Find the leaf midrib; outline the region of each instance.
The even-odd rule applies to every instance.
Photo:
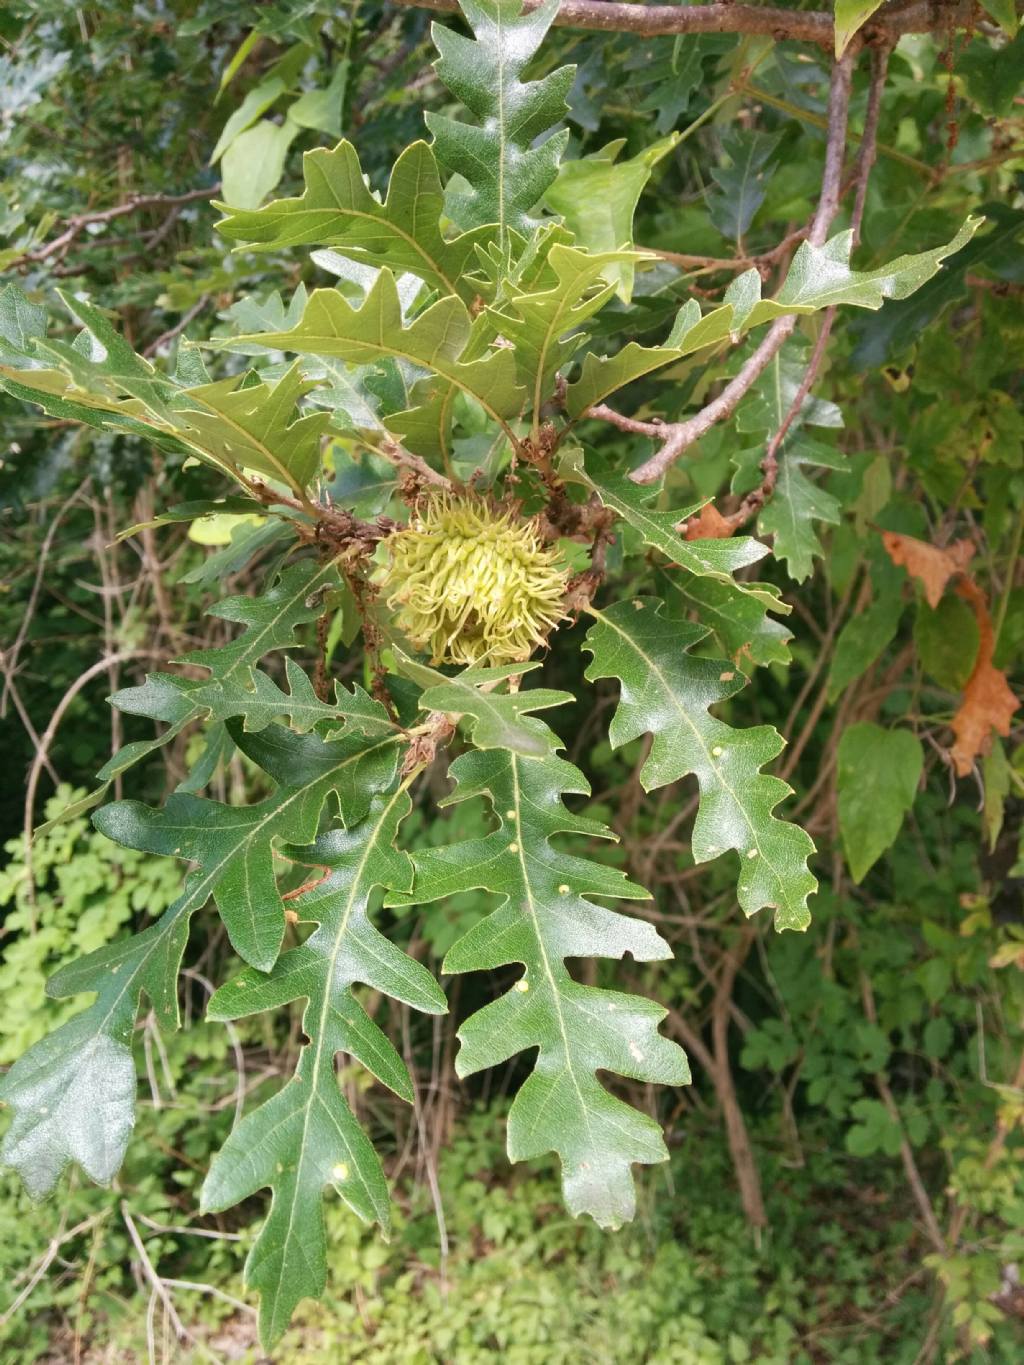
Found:
[[[513,805],[516,815],[515,827],[517,854],[527,908],[531,918],[544,972],[547,977],[559,1029],[562,1037],[565,1060],[564,1070],[570,1077],[577,1095],[590,1143],[595,1140],[590,1121],[590,1113],[572,1063],[572,1052],[557,982],[541,931],[538,912],[526,863],[525,844],[521,818],[522,800],[519,776],[519,764],[522,760],[512,753],[510,763],[513,785]],[[539,1121],[543,1110],[542,1106],[531,1128],[531,1136]]]
[[[190,915],[200,908],[212,893],[213,883],[237,850],[233,848],[201,881],[194,890],[169,909],[158,923],[163,926],[136,968],[125,979],[119,992],[114,996],[107,1012],[97,1026],[92,1040],[88,1046],[89,1054],[95,1047],[99,1038],[106,1035],[106,1028],[124,998],[140,975],[144,972],[157,949],[161,947],[170,931],[183,915]],[[339,771],[351,763],[387,745],[399,741],[396,735],[362,750],[339,763],[332,773]],[[253,831],[253,838],[277,812],[286,808],[292,801],[304,796],[315,783],[310,783],[294,791],[287,801],[265,817]],[[324,781],[322,776],[315,781]]]
[[[362,889],[362,880],[368,860],[376,848],[387,817],[406,788],[402,785],[393,792],[388,802],[381,811],[354,870],[344,911],[334,939],[324,986],[314,1052],[310,1062],[310,1083],[304,1110],[300,1151],[300,1164],[307,1151],[307,1137],[310,1118],[315,1103],[323,1103],[319,1091],[319,1085],[326,1031],[326,1025],[331,1006],[331,988],[334,982],[336,968],[357,898]],[[285,1248],[291,1243],[295,1214],[299,1200],[294,1196],[289,1207],[289,1219],[283,1242]],[[350,1157],[353,1172],[358,1168],[343,1133],[338,1129]],[[300,1183],[300,1176],[297,1168],[294,1189],[297,1195]],[[330,1111],[324,1103],[325,1110],[330,1117]]]
[[[746,808],[733,787],[726,779],[699,731],[684,708],[679,702],[665,674],[652,657],[626,632],[604,613],[591,607],[587,610],[604,624],[612,628],[645,663],[658,678],[664,693],[670,700],[672,705],[688,726],[704,754],[708,764],[714,772],[721,786],[728,792],[744,819],[760,858],[764,859],[776,880],[779,896],[783,895],[784,880],[772,859],[766,856]],[[747,850],[737,850],[741,859],[747,856]]]

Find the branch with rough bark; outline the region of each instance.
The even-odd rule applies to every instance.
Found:
[[[807,42],[833,50],[836,36],[832,13],[811,12],[724,2],[695,5],[617,3],[612,0],[562,0],[554,25],[592,31],[619,32],[649,36],[712,33],[738,33]],[[972,0],[918,0],[903,6],[889,5],[875,13],[855,36],[850,46],[854,50],[876,42],[891,44],[904,34],[933,32],[971,26],[976,8]],[[427,9],[442,13],[458,13],[457,0],[394,0],[401,7]],[[526,11],[535,8],[541,0],[523,0]]]
[[[8,265],[12,269],[25,265],[42,263],[56,257],[57,263],[63,260],[76,240],[86,228],[107,223],[143,210],[153,208],[167,208],[172,212],[169,220],[171,224],[182,208],[193,202],[208,201],[221,191],[219,183],[207,188],[195,189],[179,195],[155,194],[136,196],[123,203],[106,209],[80,213],[66,219],[64,229],[53,239],[27,251]],[[100,237],[95,242],[100,245],[114,245],[113,240]],[[161,227],[156,234],[164,232]]]
[[[646,424],[644,434],[654,435],[662,441],[661,447],[629,476],[636,483],[653,483],[692,445],[720,421],[728,418],[795,329],[797,315],[790,315],[777,320],[738,373],[718,396],[692,417],[677,423]],[[823,245],[839,207],[854,56],[848,51],[834,65],[830,85],[827,144],[822,189],[817,209],[806,238],[814,247]],[[591,415],[607,416],[600,412]]]
[[[732,534],[757,514],[774,492],[779,470],[778,457],[787,434],[802,409],[819,374],[836,314],[835,306],[825,310],[813,351],[795,395],[778,428],[771,438],[761,462],[762,482],[747,494],[734,512],[720,520],[716,529],[721,534]],[[872,73],[862,142],[854,174],[855,201],[850,222],[854,243],[859,243],[869,177],[875,160],[882,95],[888,71],[889,48],[881,47],[873,52]],[[690,519],[686,524],[687,533],[700,531],[703,525],[699,516]]]

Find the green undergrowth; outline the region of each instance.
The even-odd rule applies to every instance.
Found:
[[[326,1206],[331,1285],[323,1303],[305,1305],[271,1358],[260,1354],[252,1320],[212,1294],[169,1286],[176,1308],[195,1340],[161,1358],[180,1361],[294,1362],[298,1365],[469,1365],[500,1360],[508,1365],[554,1365],[584,1361],[607,1365],[708,1365],[753,1361],[768,1365],[915,1360],[929,1317],[934,1287],[923,1273],[911,1210],[894,1164],[839,1155],[825,1132],[805,1132],[807,1165],[795,1168],[763,1144],[761,1150],[770,1227],[758,1240],[744,1224],[717,1127],[690,1118],[677,1125],[671,1167],[643,1178],[637,1221],[612,1237],[564,1215],[554,1174],[502,1170],[492,1111],[465,1114],[439,1162],[439,1179],[449,1250],[442,1256],[435,1209],[426,1185],[405,1175],[396,1188],[396,1225],[390,1245],[359,1227],[336,1200]],[[0,1358],[7,1364],[73,1360],[76,1325],[84,1363],[145,1361],[148,1286],[133,1282],[133,1251],[121,1211],[127,1206],[159,1274],[170,1280],[203,1282],[235,1298],[242,1295],[240,1270],[251,1232],[237,1242],[155,1232],[143,1221],[183,1225],[175,1206],[184,1202],[202,1155],[187,1096],[179,1109],[147,1110],[117,1191],[74,1185],[63,1204],[66,1228],[100,1213],[102,1220],[70,1243],[0,1338]],[[0,1216],[8,1232],[0,1249],[4,1307],[20,1288],[17,1278],[46,1248],[50,1234],[9,1176],[0,1192]],[[945,1358],[1012,1362],[1019,1348],[1007,1319],[983,1355]],[[82,1307],[83,1274],[94,1251],[87,1305]],[[202,1093],[202,1065],[189,1089]]]

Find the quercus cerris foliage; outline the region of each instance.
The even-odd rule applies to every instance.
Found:
[[[405,1064],[352,990],[363,985],[426,1014],[447,1008],[441,987],[374,924],[379,908],[423,904],[469,889],[490,893],[494,906],[446,954],[445,973],[516,970],[511,986],[460,1027],[459,1076],[536,1052],[508,1116],[508,1152],[514,1161],[558,1155],[568,1209],[614,1227],[634,1213],[633,1167],[666,1159],[658,1123],[611,1093],[598,1072],[674,1087],[690,1080],[684,1053],[660,1032],[661,1004],[576,981],[566,958],[664,960],[671,949],[647,921],[601,901],[642,901],[649,893],[597,856],[566,849],[610,832],[564,800],[589,794],[558,733],[536,714],[572,699],[529,678],[552,632],[586,615],[587,679],[616,681],[620,696],[607,734],[613,747],[650,736],[639,780],[647,792],[695,775],[700,796],[691,839],[696,862],[731,858],[738,905],[747,916],[767,907],[779,929],[805,929],[814,888],[811,839],[784,812],[790,788],[770,771],[783,742],[772,726],[735,726],[717,714],[756,664],[786,660],[780,591],[747,573],[770,549],[749,535],[689,540],[680,528],[702,505],[674,509],[585,444],[590,411],[634,380],[782,319],[906,298],[972,237],[974,218],[950,242],[865,272],[851,268],[852,233],[802,243],[773,298],[754,269],[739,273],[718,308],[685,299],[660,345],[591,346],[587,327],[652,260],[628,241],[593,251],[541,203],[559,175],[571,67],[528,79],[558,0],[521,14],[518,0],[462,0],[472,37],[439,27],[437,72],[466,115],[427,114],[429,133],[399,156],[382,197],[369,190],[349,141],[306,155],[303,194],[251,209],[226,208],[220,231],[243,250],[317,249],[346,286],[301,292],[270,326],[224,334],[208,350],[183,349],[173,374],[136,354],[97,306],[69,294],[64,302],[83,330],[72,344],[49,332],[45,314],[11,285],[0,296],[0,383],[55,417],[138,434],[168,454],[204,461],[240,487],[232,506],[280,518],[295,552],[258,597],[226,599],[212,610],[241,629],[229,644],[186,656],[206,677],[161,672],[111,698],[116,707],[166,726],[156,739],[125,746],[99,775],[104,784],[188,726],[205,726],[210,760],[157,810],[130,799],[102,806],[94,823],[116,842],[188,863],[180,898],[147,930],[82,959],[50,980],[52,995],[95,994],[94,1002],[14,1065],[0,1091],[14,1114],[2,1151],[35,1194],[48,1193],[71,1161],[99,1182],[115,1176],[135,1122],[132,1030],[143,999],[165,1028],[177,1027],[177,983],[192,917],[212,904],[244,966],[211,997],[208,1018],[227,1021],[300,1002],[306,1042],[294,1076],[238,1124],[205,1179],[203,1206],[221,1210],[265,1189],[272,1201],[247,1263],[267,1346],[279,1339],[300,1299],[323,1292],[327,1268],[320,1201],[329,1187],[360,1217],[388,1228],[389,1199],[381,1160],[341,1094],[334,1069],[344,1053],[407,1102],[414,1092]],[[779,483],[758,524],[799,581],[822,550],[811,521],[834,521],[834,506],[803,470],[843,458],[806,437],[806,427],[837,425],[838,410],[814,404],[800,412],[780,453]],[[484,800],[493,826],[485,836],[407,854],[401,836],[418,775],[454,735],[451,803]],[[344,602],[357,604],[376,690],[315,685],[301,666],[274,660]],[[319,494],[327,433],[392,461],[391,516],[366,521]],[[617,582],[605,552],[624,532],[658,563],[680,569],[680,592],[696,623]],[[738,414],[738,431],[763,438],[778,428],[800,383],[800,364],[780,355]],[[257,768],[267,795],[244,806],[201,796],[213,764],[235,746]],[[325,875],[291,902],[299,940],[287,948],[282,866],[323,868]],[[270,373],[218,371],[222,355],[287,355]],[[404,710],[391,705],[388,670],[414,691]],[[745,201],[730,214],[740,236],[757,206]],[[1005,698],[987,704],[996,729],[1007,721]],[[574,574],[565,557],[574,546],[590,556]]]

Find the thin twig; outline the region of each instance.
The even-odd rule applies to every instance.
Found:
[[[136,1213],[135,1217],[144,1225],[156,1232],[176,1236],[184,1235],[195,1236],[207,1239],[239,1241],[244,1240],[242,1234],[216,1231],[217,1230],[175,1226],[162,1224],[140,1213]]]
[[[120,1207],[122,1216],[134,1246],[139,1256],[143,1271],[155,1294],[162,1304],[176,1336],[183,1341],[189,1337],[163,1281],[156,1271],[149,1256],[126,1203],[122,1201]]]
[[[5,674],[8,679],[15,678],[18,659],[29,630],[42,584],[51,547],[57,531],[66,514],[88,486],[89,482],[87,477],[60,507],[50,523],[39,551],[34,581],[16,637],[10,649],[4,652]],[[6,684],[0,700],[0,720],[6,715],[6,700],[10,684]]]
[[[152,657],[154,651],[147,649],[137,649],[121,652],[98,661],[85,671],[68,687],[54,711],[40,741],[40,746],[34,757],[27,782],[24,810],[24,826],[25,862],[28,881],[30,908],[34,905],[34,882],[32,868],[32,837],[36,792],[47,752],[65,712],[70,704],[85,685],[98,675],[109,670],[111,664],[139,657]],[[31,911],[31,930],[35,930],[34,911]]]
[[[880,46],[872,50],[872,73],[863,132],[855,172],[856,193],[851,218],[854,246],[859,245],[869,179],[877,154],[877,138],[883,95],[887,76],[890,53],[889,46]]]
[[[446,476],[435,470],[422,458],[407,450],[392,438],[386,438],[377,443],[366,442],[368,448],[385,460],[400,469],[407,470],[422,481],[450,491],[454,485]]]
[[[833,306],[825,312],[813,353],[796,392],[777,430],[770,439],[761,463],[762,481],[745,495],[737,509],[732,513],[722,518],[723,526],[731,534],[757,515],[774,491],[779,471],[778,456],[786,435],[800,412],[817,377],[825,353],[836,311]],[[695,517],[687,524],[696,523],[700,520]]]
[[[154,355],[166,344],[174,339],[183,332],[188,325],[204,310],[211,297],[209,293],[204,293],[191,308],[184,313],[177,324],[160,335],[145,348],[141,353],[143,357],[148,358]]]
[[[825,309],[815,346],[796,393],[777,430],[770,440],[761,463],[762,482],[744,497],[738,509],[722,519],[731,534],[757,515],[774,491],[779,471],[778,457],[786,436],[799,415],[819,374],[836,314],[836,307]],[[888,68],[889,48],[885,47],[874,50],[870,91],[862,139],[854,176],[856,195],[851,221],[854,243],[859,242],[868,183],[877,152],[877,135],[883,91]]]
[[[768,251],[752,256],[741,254],[732,258],[725,258],[695,255],[638,245],[637,249],[654,255],[661,259],[685,269],[692,269],[736,272],[755,267],[764,273],[781,259],[790,248],[806,238],[809,228],[804,226],[789,233]]]
[[[164,1278],[162,1282],[167,1286],[211,1295],[227,1303],[242,1312],[255,1318],[259,1316],[257,1310],[250,1304],[246,1303],[210,1284],[172,1278]]]
[[[109,1215],[109,1208],[80,1222],[70,1229],[54,1237],[39,1260],[26,1285],[7,1309],[0,1317],[0,1328],[5,1327],[10,1320],[30,1296],[43,1277],[55,1258],[61,1246],[75,1237],[95,1226]]]
[[[908,1182],[932,1245],[940,1255],[946,1251],[946,1244],[931,1200],[919,1170],[896,1102],[884,1072],[878,1071],[874,1077],[876,1087],[890,1120],[896,1125],[900,1135],[900,1154]],[[877,1013],[870,978],[863,970],[860,974],[860,985],[865,1016],[873,1026],[878,1027]]]
[[[41,752],[40,737],[25,706],[4,656],[0,652],[0,668],[4,673],[6,687],[14,706],[36,752]],[[44,766],[55,786],[59,785],[60,779],[48,755],[42,750]]]
[[[67,219],[64,231],[50,241],[25,253],[10,263],[8,268],[16,268],[22,265],[40,263],[56,256],[58,261],[63,260],[78,236],[89,226],[106,223],[148,208],[161,206],[180,207],[192,202],[211,199],[221,190],[218,184],[208,188],[192,190],[181,195],[154,194],[137,196],[124,203],[107,209],[77,214]]]
[[[797,315],[789,315],[776,321],[753,354],[719,395],[691,418],[677,423],[666,423],[659,429],[664,443],[650,458],[629,475],[635,483],[649,483],[659,478],[684,451],[719,422],[728,418],[795,329]],[[817,209],[807,234],[807,240],[815,247],[823,246],[839,206],[850,94],[854,57],[849,49],[834,66],[830,86],[827,141],[821,193]]]
[[[225,1026],[234,1055],[236,1074],[236,1085],[234,1094],[235,1112],[235,1124],[239,1123],[243,1113],[246,1090],[246,1070],[244,1050],[241,1043],[239,1032],[232,1021],[224,1020]],[[198,982],[211,996],[215,993],[215,987],[210,980],[194,968],[186,968],[181,971],[183,975]]]

